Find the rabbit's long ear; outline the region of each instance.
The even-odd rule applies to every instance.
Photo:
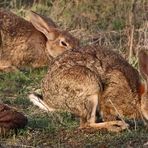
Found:
[[[148,52],[145,51],[147,50],[141,50],[139,53],[138,58],[139,56],[139,69],[142,76],[147,82],[148,80]]]
[[[48,21],[43,17],[42,17],[38,14],[32,11],[30,11],[30,21],[36,29],[44,34],[48,40],[54,40],[55,39],[55,35],[53,30],[54,30],[55,27],[51,25],[48,25]]]

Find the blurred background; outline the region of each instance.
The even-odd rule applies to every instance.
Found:
[[[87,44],[98,43],[99,45],[108,47],[118,51],[132,64],[136,67],[137,61],[136,56],[138,52],[136,52],[142,48],[148,48],[148,0],[0,0],[0,7],[4,8],[9,9],[18,15],[23,16],[21,17],[27,18],[28,10],[32,10],[44,15],[50,17],[62,28],[68,30],[75,36],[80,39],[83,44]]]

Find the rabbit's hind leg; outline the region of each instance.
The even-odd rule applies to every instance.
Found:
[[[88,100],[86,104],[85,105],[85,112],[84,110],[83,114],[80,119],[80,128],[84,128],[87,127],[91,124],[96,122],[96,113],[98,105],[98,94],[97,93],[90,96],[88,96],[87,100]]]
[[[97,93],[88,97],[88,102],[86,106],[86,115],[81,117],[80,120],[80,128],[92,128],[101,129],[105,129],[112,132],[119,132],[124,130],[128,128],[129,125],[126,123],[122,121],[111,121],[96,123],[96,113],[97,109],[99,109],[98,104],[99,99],[99,95]],[[101,110],[97,110],[99,111]]]
[[[102,129],[107,129],[109,131],[114,132],[118,132],[122,131],[126,129],[128,129],[129,125],[126,123],[122,121],[110,121],[106,122],[96,123],[91,123],[89,126],[93,128]]]

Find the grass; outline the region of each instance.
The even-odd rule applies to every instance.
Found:
[[[88,148],[95,147],[119,147],[123,148],[130,147],[145,147],[143,146],[148,140],[148,133],[147,135],[148,130],[142,126],[138,126],[137,130],[133,129],[130,131],[125,131],[117,134],[115,133],[110,133],[106,131],[102,130],[101,131],[92,129],[88,129],[84,130],[78,129],[79,124],[79,120],[71,114],[63,112],[49,113],[48,114],[42,111],[37,107],[32,105],[32,104],[28,99],[28,94],[33,91],[40,88],[41,81],[47,70],[45,69],[38,69],[26,72],[4,73],[0,73],[0,98],[3,102],[15,107],[20,111],[24,113],[28,118],[28,124],[25,129],[19,130],[17,135],[12,134],[5,137],[1,137],[0,142],[0,146],[5,147],[10,147],[15,146],[28,148],[29,147],[52,147],[57,148],[74,147],[84,147]]]

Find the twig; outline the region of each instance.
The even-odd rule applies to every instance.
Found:
[[[109,101],[119,116],[121,120],[124,124],[126,124],[125,120],[123,118],[120,113],[119,113],[117,109],[113,103],[111,99],[109,99]],[[131,132],[129,128],[127,126],[127,130],[130,132]]]

